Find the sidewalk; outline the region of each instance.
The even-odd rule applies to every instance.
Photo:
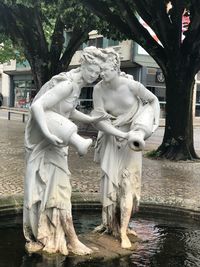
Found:
[[[142,193],[141,206],[145,207],[153,205],[163,206],[171,208],[186,209],[194,212],[200,212],[200,162],[174,162],[159,160],[152,160],[144,157],[143,162]],[[21,209],[22,205],[23,191],[24,163],[24,147],[23,145],[25,124],[19,121],[9,121],[5,119],[0,119],[0,197],[0,212],[8,211],[15,206],[16,211]],[[82,202],[99,203],[100,168],[97,164],[93,162],[93,148],[91,148],[88,154],[84,157],[80,158],[72,148],[69,152],[69,167],[72,174],[71,182],[73,191],[72,199],[74,203]],[[161,142],[164,128],[160,127],[156,133],[149,139],[146,145],[146,150],[151,150],[156,148]],[[198,154],[200,155],[200,127],[195,127],[195,146]]]

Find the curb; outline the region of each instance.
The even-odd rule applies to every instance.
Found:
[[[22,213],[23,203],[23,195],[21,194],[15,194],[15,195],[4,197],[0,197],[0,216],[6,215],[17,214]]]
[[[101,210],[100,195],[99,193],[83,193],[73,192],[72,195],[72,200],[73,210]],[[17,194],[10,196],[0,197],[0,217],[3,216],[17,214],[21,214],[23,211],[23,194]]]
[[[200,212],[195,210],[187,209],[175,206],[169,206],[157,203],[153,203],[141,202],[140,205],[139,210],[137,213],[139,216],[140,214],[150,216],[174,216],[178,218],[193,220],[198,221],[200,220]],[[100,194],[98,193],[86,193],[72,192],[72,202],[73,208],[72,206],[73,211],[101,211]],[[10,215],[15,215],[22,214],[23,210],[23,194],[13,195],[14,196],[2,197],[0,199],[0,217]]]

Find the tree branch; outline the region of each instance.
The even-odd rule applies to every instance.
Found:
[[[57,70],[58,65],[61,55],[63,49],[63,45],[65,40],[64,39],[63,32],[64,34],[64,28],[65,26],[63,22],[61,21],[60,16],[58,16],[55,24],[54,31],[51,38],[50,56],[51,67],[52,71],[51,69],[52,74],[54,72],[53,69]]]
[[[192,48],[195,44],[196,39],[198,34],[199,34],[200,30],[200,0],[192,0],[193,4],[191,4],[190,9],[190,23],[188,29],[186,33],[186,36],[183,42],[183,46],[185,43],[185,45],[192,46]]]
[[[114,27],[127,36],[127,38],[131,38],[131,36],[129,28],[125,22],[120,18],[120,16],[113,14],[106,2],[102,2],[101,0],[94,0],[96,1],[90,0],[82,0],[80,1],[84,4],[98,16],[105,20],[109,23],[111,23]]]
[[[90,26],[87,28],[82,29],[78,27],[75,26],[72,31],[70,40],[60,60],[59,65],[60,65],[59,69],[63,71],[63,70],[67,68],[70,62],[72,57],[77,50],[79,49],[80,45],[84,42],[89,38],[88,34],[91,30]]]
[[[6,27],[6,32],[12,40],[20,45],[23,43],[24,50],[29,53],[35,56],[39,54],[42,58],[47,57],[48,52],[48,48],[42,27],[42,25],[38,11],[37,7],[31,8],[27,8],[21,5],[14,5],[9,7],[1,4],[0,8],[1,12],[1,23]]]
[[[145,21],[151,28],[155,33],[162,44],[168,50],[170,46],[170,42],[171,38],[169,38],[171,34],[172,29],[170,21],[168,16],[166,12],[166,6],[164,2],[160,0],[148,1],[135,0],[134,3],[136,9],[138,13]]]
[[[182,44],[182,18],[184,10],[186,6],[186,4],[184,0],[173,0],[172,3],[172,8],[170,14],[170,18],[172,22],[173,27],[173,31],[171,36],[171,40],[172,38],[174,44],[174,48],[176,51],[177,54]]]
[[[126,37],[136,42],[144,48],[160,65],[164,67],[166,59],[165,53],[163,49],[152,37],[149,33],[140,23],[134,12],[132,12],[128,6],[124,1],[118,0],[116,2],[120,11],[120,15],[117,15],[112,12],[110,6],[104,2],[100,0],[95,0],[95,2],[92,0],[80,0],[95,13],[102,18],[103,18],[109,23],[115,27],[122,33],[126,35]]]

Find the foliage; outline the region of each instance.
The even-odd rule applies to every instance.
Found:
[[[164,71],[167,57],[174,49],[180,53],[184,52],[185,48],[190,42],[191,46],[195,36],[195,41],[199,41],[200,37],[198,33],[200,32],[200,1],[190,1],[182,0],[172,1],[172,8],[170,14],[167,13],[166,4],[170,1],[160,0],[145,0],[141,1],[137,0],[134,1],[130,0],[120,0],[116,1],[108,0],[98,0],[94,1],[90,0],[80,0],[100,17],[107,21],[109,24],[109,29],[103,31],[106,35],[106,32],[112,34],[114,38],[120,39],[125,37],[134,40],[144,48],[157,62]],[[182,37],[181,33],[182,25],[182,15],[185,8],[189,10],[191,15],[191,23],[188,30],[187,38],[182,42]],[[140,22],[139,17],[141,17],[149,26],[157,36],[161,43],[156,42],[146,28]],[[194,52],[197,56],[196,59],[198,62],[196,72],[199,68],[200,56],[200,50],[197,46]],[[179,50],[180,46],[184,49]]]
[[[155,159],[159,159],[160,155],[160,152],[156,150],[151,150],[153,151],[149,151],[144,154],[144,156],[148,157],[149,158]]]
[[[194,78],[196,74],[200,69],[200,0],[173,0],[169,1],[165,0],[118,0],[114,1],[110,0],[79,0],[83,3],[92,11],[107,22],[115,31],[110,33],[118,38],[125,37],[134,41],[144,48],[154,59],[160,67],[165,77],[166,89],[166,121],[165,132],[163,142],[158,150],[161,156],[171,159],[192,159],[197,158],[193,145],[192,114],[192,106]],[[186,10],[190,18],[184,21],[189,21],[188,27],[183,36],[183,16]],[[167,4],[171,4],[169,10]],[[156,34],[157,38],[153,38]],[[174,146],[174,139],[176,143]]]
[[[22,53],[21,48],[13,45],[12,41],[3,34],[0,34],[0,64],[10,61],[10,60],[15,59],[19,62],[23,62],[25,59],[23,52]]]
[[[7,60],[8,56],[19,59],[24,54],[31,67],[37,89],[53,75],[67,69],[73,55],[83,42],[87,41],[89,32],[94,29],[104,27],[107,23],[101,23],[100,19],[89,11],[77,0],[40,0],[0,0],[0,33],[4,44],[0,53],[1,58],[0,59],[1,62]],[[67,43],[62,33],[71,31],[70,32]]]

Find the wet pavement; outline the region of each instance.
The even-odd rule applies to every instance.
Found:
[[[181,208],[200,212],[200,162],[185,161],[181,162],[176,162],[161,160],[155,160],[149,159],[144,156],[143,161],[142,190],[142,195],[141,204],[146,205],[156,204],[163,206]],[[19,198],[22,199],[23,195],[24,160],[24,147],[23,145],[25,124],[19,119],[9,121],[5,118],[0,118],[0,206],[4,203],[3,200],[11,198],[17,203]],[[91,195],[93,199],[99,200],[100,169],[98,165],[93,162],[93,157],[94,149],[93,146],[85,157],[79,157],[74,149],[70,149],[69,156],[69,167],[72,174],[71,182],[73,191],[73,197],[81,197],[87,201],[87,196],[91,202]],[[164,128],[160,127],[156,133],[147,141],[146,147],[146,151],[154,149],[161,143],[163,134]],[[195,140],[195,149],[200,156],[200,126],[194,128]]]

